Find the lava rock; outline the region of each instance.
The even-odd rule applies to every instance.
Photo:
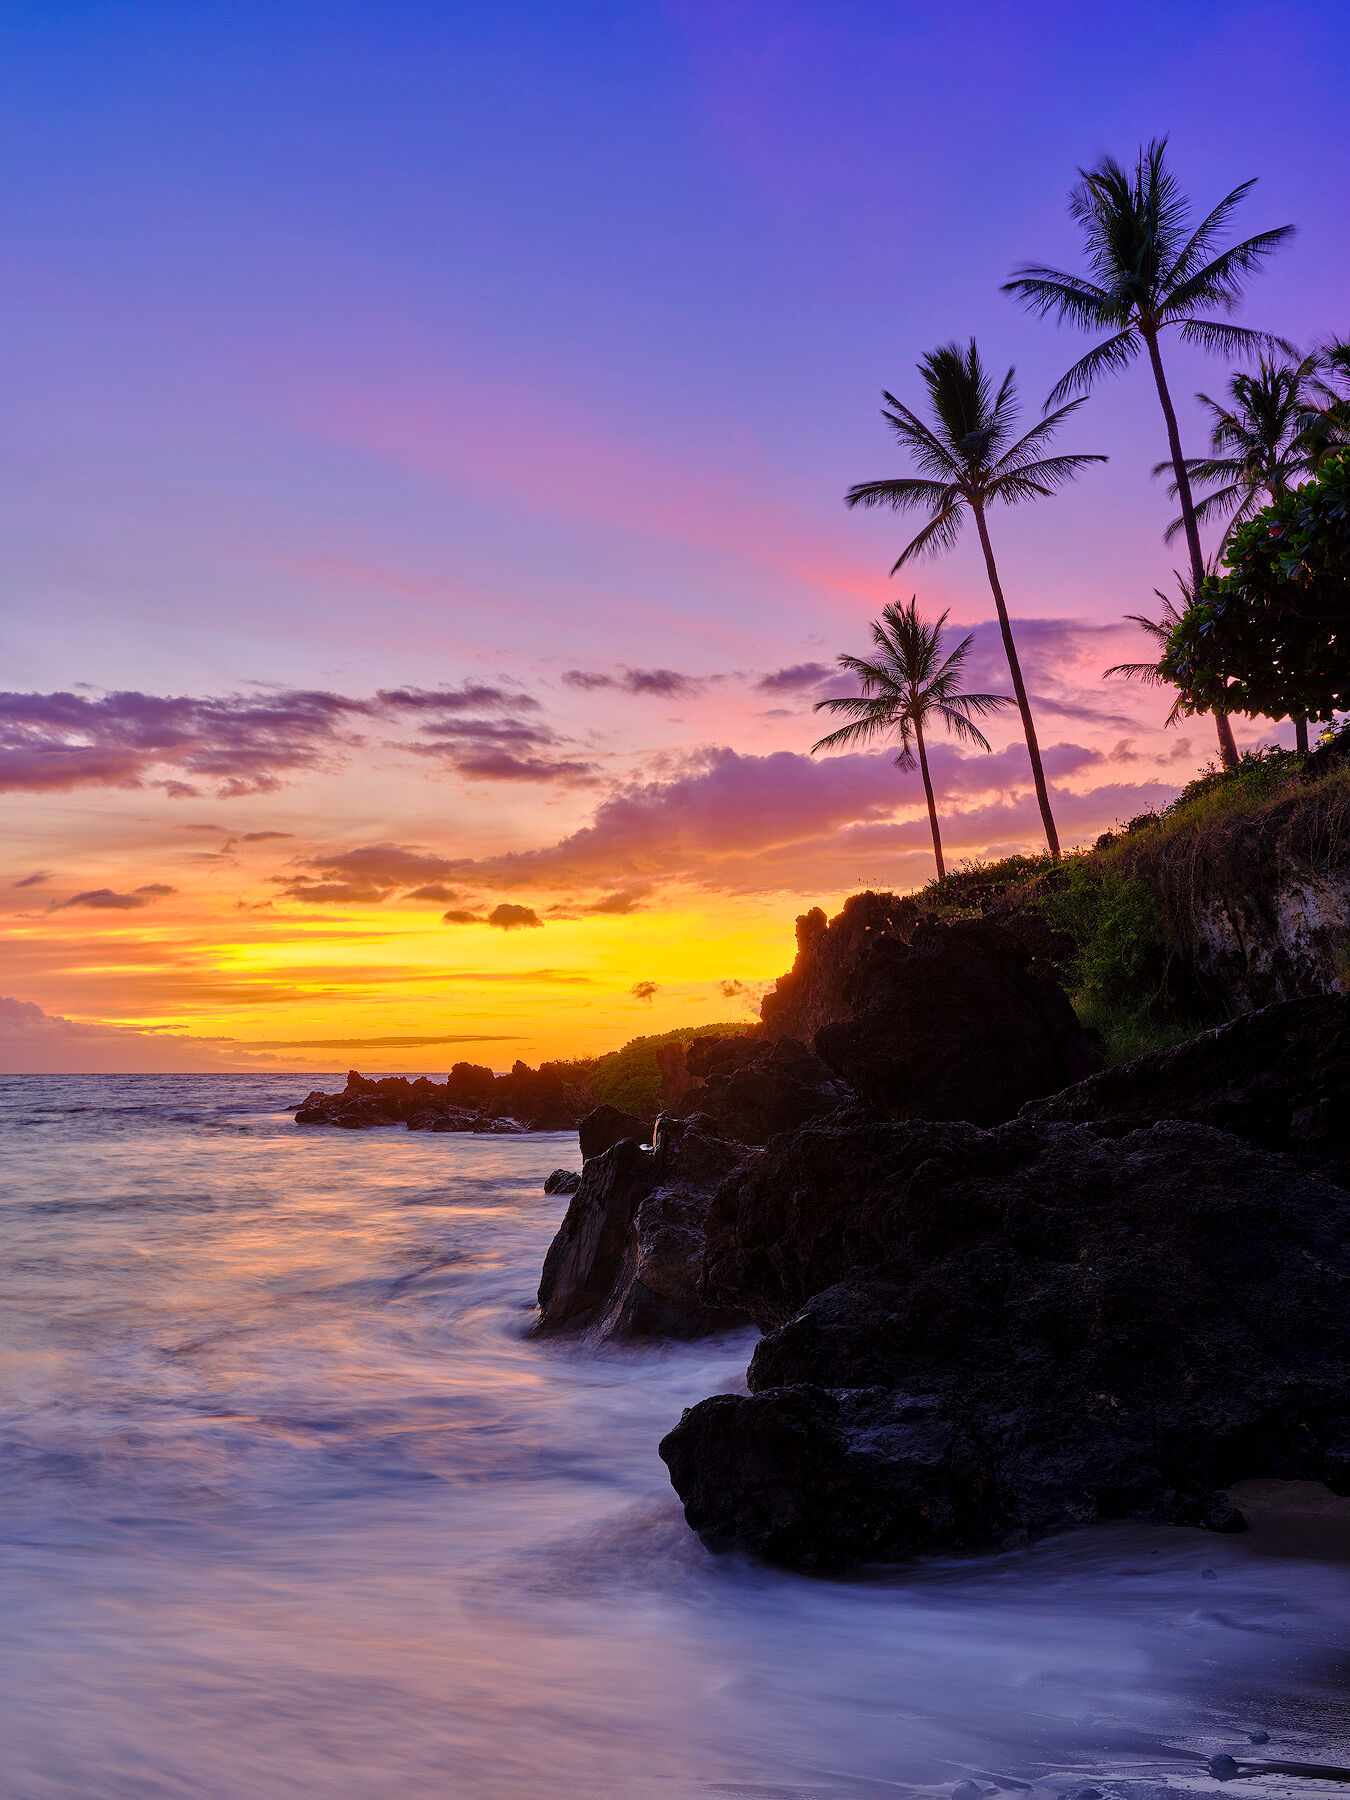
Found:
[[[443,1085],[422,1077],[412,1080],[395,1076],[373,1079],[350,1070],[344,1091],[336,1096],[313,1091],[295,1112],[297,1125],[339,1125],[350,1129],[405,1123],[411,1129],[505,1133],[573,1129],[592,1105],[591,1097],[565,1080],[556,1066],[542,1065],[537,1071],[518,1061],[508,1075],[498,1076],[489,1069],[465,1063],[456,1064]]]
[[[690,1074],[701,1078],[686,1097],[686,1109],[710,1116],[721,1135],[745,1144],[762,1145],[772,1136],[833,1113],[855,1096],[804,1044],[787,1038],[770,1043],[755,1037],[697,1040],[688,1048],[687,1065]]]
[[[660,1120],[653,1149],[626,1137],[585,1163],[577,1190],[547,1254],[540,1283],[538,1334],[580,1330],[591,1342],[654,1337],[693,1338],[745,1322],[740,1307],[705,1301],[699,1290],[704,1244],[704,1218],[717,1187],[746,1151],[719,1138],[706,1118],[685,1120]]]
[[[1282,1151],[1344,1186],[1350,1186],[1350,996],[1327,994],[1284,1001],[1244,1015],[1185,1044],[1101,1072],[1053,1096],[1030,1103],[1021,1112],[1028,1119],[1092,1124],[1097,1131],[1116,1135],[1136,1130],[1164,1117],[1210,1124],[1267,1149]]]
[[[822,1025],[852,1017],[854,1006],[846,990],[861,955],[875,939],[883,937],[908,941],[921,914],[913,898],[869,891],[851,896],[833,919],[828,920],[822,909],[814,908],[796,919],[797,954],[792,969],[778,980],[761,1002],[761,1032],[769,1038],[788,1037],[809,1045]]]
[[[843,989],[853,1009],[852,1018],[824,1026],[815,1035],[816,1054],[872,1107],[890,1118],[965,1120],[988,1126],[1009,1119],[1027,1101],[1056,1091],[1097,1071],[1103,1058],[1099,1039],[1082,1028],[1052,966],[1029,952],[1017,933],[1005,925],[985,920],[919,921],[909,942],[881,934],[865,948]]]
[[[938,1551],[989,1549],[1093,1519],[1125,1517],[1233,1530],[1243,1522],[1222,1491],[1243,1478],[1313,1479],[1350,1493],[1350,1194],[1278,1156],[1205,1126],[1169,1121],[1113,1141],[1081,1127],[1018,1120],[993,1130],[934,1122],[806,1127],[754,1153],[724,1181],[708,1214],[703,1297],[711,1305],[741,1305],[766,1332],[750,1361],[747,1396],[717,1395],[688,1410],[660,1447],[690,1522],[713,1547],[736,1547],[808,1570]]]
[[[604,1103],[586,1115],[580,1122],[578,1128],[581,1153],[584,1161],[603,1153],[614,1145],[627,1139],[642,1144],[650,1144],[652,1140],[652,1126],[649,1122]]]

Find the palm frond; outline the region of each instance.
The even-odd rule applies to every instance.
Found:
[[[1195,306],[1215,306],[1227,311],[1233,309],[1241,298],[1247,280],[1260,269],[1264,261],[1283,243],[1296,234],[1296,226],[1286,225],[1259,233],[1222,251],[1209,262],[1160,296],[1159,312],[1165,315],[1189,312]]]
[[[930,520],[902,551],[889,572],[893,575],[908,562],[926,555],[935,555],[954,547],[958,541],[964,514],[964,502],[957,501]]]
[[[960,493],[952,484],[914,478],[898,478],[859,483],[849,490],[845,497],[845,504],[850,507],[889,506],[896,511],[924,507],[935,509],[948,507]]]
[[[1170,289],[1190,277],[1202,257],[1206,256],[1234,210],[1258,179],[1254,177],[1241,184],[1219,202],[1194,230],[1189,240],[1163,275],[1163,285]]]
[[[1169,324],[1176,325],[1183,340],[1224,354],[1259,355],[1275,350],[1288,354],[1293,351],[1293,346],[1274,334],[1217,321],[1191,317],[1167,320]]]
[[[1080,390],[1085,394],[1095,377],[1104,371],[1115,372],[1128,366],[1141,349],[1141,341],[1135,329],[1131,327],[1096,346],[1070,368],[1052,390],[1045,403],[1046,411]]]
[[[1019,298],[1036,315],[1070,322],[1086,329],[1097,329],[1120,321],[1128,315],[1122,313],[1117,298],[1104,288],[1061,271],[1041,265],[1025,264],[1015,270],[1011,279],[1003,284],[1001,291]]]
[[[998,476],[990,485],[990,493],[1008,502],[1036,495],[1049,495],[1073,480],[1087,465],[1108,461],[1105,455],[1098,453],[1072,453],[1036,460]]]
[[[1041,419],[1006,451],[994,468],[995,474],[1023,466],[1030,461],[1043,442],[1053,435],[1063,421],[1087,402],[1088,396],[1084,395],[1067,403]]]

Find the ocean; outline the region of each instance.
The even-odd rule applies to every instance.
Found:
[[[1338,1765],[1345,1732],[1350,1570],[1337,1558],[1350,1510],[1315,1506],[1304,1527],[1289,1518],[1316,1495],[1263,1484],[1242,1499],[1258,1523],[1244,1538],[1132,1526],[1098,1527],[1007,1554],[825,1581],[707,1554],[684,1525],[655,1446],[686,1404],[740,1384],[751,1337],[597,1352],[526,1337],[542,1257],[567,1201],[541,1192],[550,1168],[579,1163],[575,1134],[485,1137],[296,1128],[287,1110],[327,1077],[265,1075],[0,1077],[0,1656],[0,1796],[8,1800],[687,1800],[827,1800],[980,1792],[1137,1796],[1216,1791],[1208,1758]],[[1257,1771],[1234,1782],[1241,1793],[1343,1793],[1334,1767],[1321,1774]]]

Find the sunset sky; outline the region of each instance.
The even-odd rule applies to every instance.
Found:
[[[743,1015],[791,959],[793,916],[865,886],[913,888],[933,872],[920,787],[884,754],[810,758],[836,654],[864,650],[867,621],[888,598],[909,598],[975,632],[975,684],[1009,691],[976,545],[887,577],[914,525],[842,506],[851,482],[907,471],[878,417],[882,387],[916,402],[918,355],[973,332],[997,372],[1014,362],[1027,420],[1088,340],[1026,317],[998,289],[1020,259],[1079,265],[1064,200],[1078,164],[1165,131],[1190,192],[1204,205],[1256,174],[1241,228],[1299,224],[1240,316],[1305,344],[1347,332],[1350,11],[1321,0],[1096,8],[730,0],[618,4],[60,4],[9,5],[0,19],[4,676],[0,779],[6,815],[0,1069],[423,1069],[597,1052],[641,1033]],[[992,520],[1066,843],[1167,799],[1212,753],[1209,720],[1162,731],[1168,699],[1100,675],[1144,646],[1122,614],[1149,609],[1181,558],[1160,537],[1172,508],[1150,469],[1167,448],[1145,368],[1104,384],[1058,444],[1111,456],[1063,496]],[[1038,845],[1025,748],[1006,719],[987,758],[940,744],[933,757],[951,862]],[[1189,452],[1205,448],[1194,390],[1221,391],[1224,365],[1174,344],[1167,354]],[[1238,721],[1240,743],[1272,742],[1275,728]]]

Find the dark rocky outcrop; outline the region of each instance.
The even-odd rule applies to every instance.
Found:
[[[1122,1135],[1165,1117],[1216,1126],[1263,1148],[1288,1153],[1301,1164],[1350,1187],[1350,997],[1337,994],[1290,1000],[1242,1016],[1187,1043],[1103,1071],[1055,1095],[1029,1103],[1020,1116],[1034,1120],[1092,1124],[1099,1133]]]
[[[862,953],[878,935],[909,940],[921,912],[913,898],[869,891],[849,897],[838,915],[829,921],[821,908],[813,908],[796,920],[797,955],[791,970],[779,979],[761,1003],[761,1033],[769,1038],[788,1037],[809,1045],[822,1025],[851,1017],[852,1004],[844,991]]]
[[[581,1331],[593,1342],[650,1337],[694,1338],[745,1321],[742,1308],[708,1301],[699,1293],[707,1209],[720,1182],[747,1152],[717,1136],[710,1120],[696,1116],[685,1121],[661,1119],[653,1149],[626,1137],[585,1163],[577,1191],[547,1254],[540,1283],[538,1332]]]
[[[444,1083],[393,1076],[373,1080],[351,1070],[342,1094],[311,1092],[296,1111],[297,1124],[336,1125],[352,1129],[403,1123],[413,1130],[495,1132],[572,1129],[592,1106],[591,1098],[565,1081],[556,1069],[544,1064],[536,1070],[517,1060],[509,1074],[498,1076],[490,1069],[466,1063],[456,1064]]]
[[[749,1397],[718,1395],[689,1410],[660,1446],[691,1523],[714,1547],[737,1546],[791,1566],[818,1569],[937,1550],[989,1548],[1098,1516],[1240,1527],[1222,1489],[1246,1477],[1314,1478],[1350,1490],[1350,1193],[1270,1153],[1203,1125],[1166,1122],[1112,1141],[1082,1127],[1018,1120],[987,1132],[965,1124],[814,1125],[775,1140],[724,1183],[708,1216],[703,1296],[709,1305],[742,1305],[767,1332],[749,1365]]]
[[[547,1194],[560,1193],[570,1195],[575,1193],[580,1186],[581,1176],[579,1172],[562,1168],[554,1169],[545,1179],[542,1190]]]
[[[988,1125],[1011,1118],[1026,1101],[1055,1091],[1094,1072],[1103,1062],[1099,1040],[1082,1028],[1052,966],[1032,954],[1014,930],[991,920],[923,921],[917,922],[908,941],[879,931],[870,938],[842,987],[852,1017],[822,1027],[814,1037],[817,1055],[871,1106],[888,1117],[971,1121]]]
[[[650,1144],[652,1140],[652,1123],[607,1104],[603,1104],[590,1112],[581,1120],[578,1127],[580,1148],[583,1160],[588,1160],[627,1138],[642,1144]]]
[[[762,1144],[774,1135],[834,1112],[853,1098],[850,1090],[806,1046],[787,1037],[770,1044],[759,1038],[745,1036],[697,1040],[688,1047],[686,1068],[695,1081],[684,1099],[685,1111],[709,1116],[722,1136],[747,1144]]]

